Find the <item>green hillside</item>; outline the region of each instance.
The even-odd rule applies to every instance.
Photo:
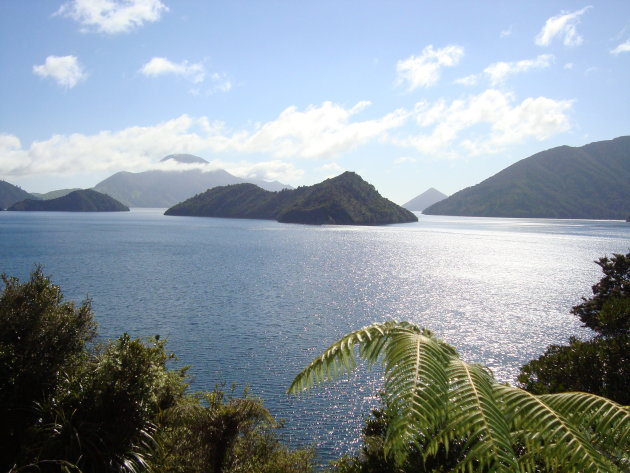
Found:
[[[129,211],[129,208],[107,195],[88,189],[86,190],[77,190],[59,198],[48,200],[37,200],[27,199],[17,203],[7,209],[11,211],[61,211],[84,212],[101,212],[124,211]]]
[[[424,210],[424,214],[439,215],[583,219],[626,219],[630,213],[630,135],[611,140],[592,143],[581,147],[562,146],[541,152],[522,160],[475,186],[463,190]]]
[[[6,209],[15,203],[25,199],[33,199],[34,196],[23,190],[21,188],[0,179],[0,210]]]
[[[185,201],[167,210],[166,215],[269,219],[289,223],[359,225],[377,225],[418,221],[415,215],[381,196],[374,187],[353,172],[347,172],[316,185],[275,192],[266,191],[252,184],[239,184],[214,188]]]

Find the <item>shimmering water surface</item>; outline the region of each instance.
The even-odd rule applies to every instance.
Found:
[[[542,353],[548,344],[564,342],[571,335],[590,336],[569,311],[601,276],[593,261],[603,255],[630,250],[630,223],[601,221],[463,218],[420,216],[419,223],[377,227],[314,227],[263,221],[163,216],[159,209],[135,209],[128,213],[89,214],[24,212],[0,212],[0,271],[25,279],[38,262],[71,300],[91,297],[102,336],[115,337],[124,332],[143,337],[158,334],[169,339],[169,348],[177,353],[182,363],[192,365],[193,388],[208,390],[218,383],[248,385],[277,417],[285,418],[285,434],[294,446],[314,444],[324,460],[351,450],[358,444],[362,419],[368,415],[380,386],[377,374],[361,371],[342,382],[301,398],[287,397],[285,391],[296,373],[339,336],[373,322],[394,318],[422,324],[456,347],[464,359],[489,365],[500,380],[513,381],[521,365]]]

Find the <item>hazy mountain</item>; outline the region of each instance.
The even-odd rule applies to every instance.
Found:
[[[34,196],[25,191],[19,187],[2,180],[0,180],[0,209],[5,209],[9,207],[15,203],[28,198],[34,198]]]
[[[561,146],[541,152],[520,161],[475,186],[467,188],[424,210],[424,214],[473,216],[590,219],[626,219],[630,213],[630,135],[611,140],[596,142],[580,147]]]
[[[8,208],[9,211],[62,211],[85,212],[101,212],[124,211],[129,211],[129,208],[109,196],[90,189],[74,191],[64,196],[49,200],[39,200],[27,199],[17,203]]]
[[[72,188],[68,189],[61,189],[52,191],[45,193],[32,193],[30,194],[38,199],[49,200],[64,196],[72,192],[78,190],[82,190],[79,188]]]
[[[220,169],[212,171],[203,171],[198,169],[168,171],[156,170],[136,173],[126,172],[118,172],[94,186],[95,190],[109,195],[131,207],[169,207],[188,198],[213,187],[249,182],[253,183],[267,190],[275,191],[290,187],[276,181],[270,182],[253,179],[242,179]],[[171,160],[186,164],[200,164],[207,163],[205,159],[192,155],[179,154],[167,156],[160,161],[165,162]]]
[[[347,172],[315,185],[277,192],[269,192],[251,184],[240,184],[214,188],[185,201],[167,210],[165,215],[198,216],[273,219],[288,223],[362,225],[375,225],[418,221],[417,217],[409,211],[382,197],[374,187],[353,172]]]
[[[411,211],[422,211],[426,208],[448,197],[447,195],[439,191],[434,188],[429,188],[429,189],[409,201],[402,206]]]

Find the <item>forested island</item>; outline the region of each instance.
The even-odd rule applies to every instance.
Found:
[[[541,152],[518,162],[476,185],[465,189],[425,209],[423,213],[430,215],[582,219],[604,219],[625,220],[630,213],[630,135],[609,140],[596,142],[580,147],[561,146]]]
[[[414,222],[418,220],[416,215],[381,196],[375,188],[354,172],[346,172],[336,177],[328,179],[318,184],[274,192],[266,191],[253,184],[239,184],[214,188],[193,197],[168,209],[164,215],[265,219],[271,219],[286,223],[353,225],[380,225],[398,223]]]
[[[26,199],[16,203],[6,210],[13,211],[58,211],[81,212],[112,212],[129,211],[128,207],[109,196],[89,189],[77,190],[58,198],[47,200]]]

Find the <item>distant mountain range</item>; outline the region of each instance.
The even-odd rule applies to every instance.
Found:
[[[426,208],[448,197],[447,195],[439,191],[434,188],[429,188],[428,190],[417,196],[408,202],[402,205],[403,207],[411,211],[417,211],[422,212]]]
[[[55,190],[45,193],[31,193],[31,195],[37,199],[45,200],[49,200],[64,196],[72,192],[78,190],[82,190],[79,188],[71,188],[67,189],[63,189]]]
[[[118,172],[94,186],[94,190],[110,195],[121,202],[131,207],[169,207],[190,197],[214,187],[248,182],[253,183],[266,190],[275,191],[291,187],[275,181],[271,182],[255,179],[242,179],[220,169],[212,171],[208,171],[197,169],[167,171],[161,170],[155,170],[136,173],[126,172]],[[185,154],[167,155],[161,162],[171,161],[183,164],[209,164],[206,160],[197,156]]]
[[[464,189],[424,210],[424,214],[439,215],[583,219],[617,219],[624,220],[630,216],[630,135],[611,140],[596,142],[580,147],[561,146],[538,153],[514,164],[477,185]]]
[[[129,211],[129,208],[109,196],[90,189],[84,190],[77,190],[58,198],[46,200],[41,200],[27,199],[16,203],[7,209],[10,211],[61,211],[84,212],[108,212]]]
[[[33,198],[33,196],[19,187],[2,180],[0,180],[0,210],[6,209],[15,203],[25,199]]]
[[[241,184],[216,187],[174,206],[166,211],[165,215],[273,219],[287,223],[354,225],[376,225],[411,222],[417,221],[417,217],[411,212],[382,197],[374,187],[353,172],[346,172],[316,185],[300,187],[296,189],[271,192],[251,184]]]

